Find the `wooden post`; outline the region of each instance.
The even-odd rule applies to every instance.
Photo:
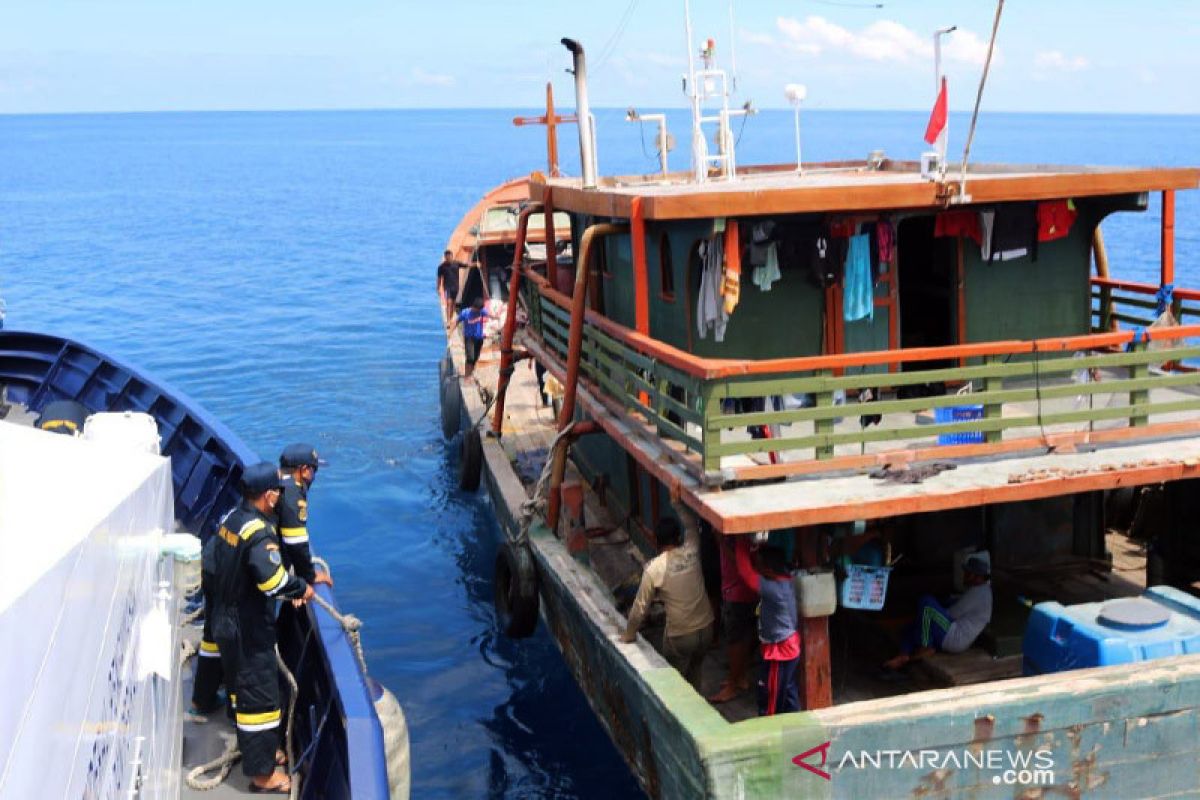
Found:
[[[809,710],[831,707],[833,703],[832,691],[830,647],[828,624],[828,617],[799,617],[798,624],[802,644],[800,664],[798,668],[797,681],[800,691],[801,708]],[[820,527],[809,527],[801,530],[799,537],[801,567],[812,568],[823,566],[819,550],[820,538]]]
[[[1162,195],[1161,255],[1160,278],[1160,287],[1174,282],[1174,239],[1175,217],[1175,190],[1163,190]]]
[[[1149,415],[1132,410],[1134,406],[1148,404],[1150,397],[1149,389],[1138,389],[1129,391],[1130,415],[1130,427],[1142,427],[1149,424]],[[1130,379],[1141,382],[1149,376],[1149,363],[1140,363],[1129,366]],[[1144,341],[1139,341],[1136,337],[1130,346],[1134,352],[1145,352],[1148,348],[1148,343]]]
[[[988,393],[997,392],[1003,390],[1003,378],[999,376],[988,375],[984,380],[984,391]],[[984,419],[1002,419],[1003,403],[986,403],[984,407]],[[988,444],[1001,442],[1003,430],[989,430],[985,432],[985,440]],[[987,366],[992,367],[999,367],[1003,362],[1003,357],[991,355],[986,358]]]
[[[834,395],[833,390],[823,390],[815,394],[815,404],[818,408],[834,406]],[[834,432],[835,423],[833,417],[825,419],[814,420],[814,434],[825,434]],[[815,449],[815,458],[821,460],[832,458],[834,454],[834,447],[830,445],[818,445]],[[833,374],[831,370],[819,370],[821,377],[829,377]]]

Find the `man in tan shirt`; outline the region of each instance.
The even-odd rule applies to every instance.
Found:
[[[699,534],[694,516],[679,500],[677,490],[672,490],[671,501],[679,520],[663,517],[654,529],[660,553],[645,565],[639,589],[622,636],[623,642],[633,642],[649,606],[656,594],[663,602],[666,612],[663,655],[699,692],[701,669],[704,656],[711,644],[714,618],[704,585],[700,557]]]

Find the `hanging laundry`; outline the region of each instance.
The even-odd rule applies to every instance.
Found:
[[[829,232],[832,237],[847,238],[852,237],[858,233],[858,225],[853,219],[836,219],[829,222]]]
[[[886,266],[892,265],[896,258],[896,242],[895,229],[890,220],[880,219],[876,225],[876,240],[878,259],[881,265],[885,265],[883,272],[887,271]]]
[[[701,277],[696,308],[696,322],[698,335],[702,339],[706,338],[711,330],[717,343],[723,341],[728,318],[720,294],[723,282],[723,251],[722,238],[718,236],[701,243],[700,250],[702,265]]]
[[[766,265],[768,247],[775,240],[774,233],[777,224],[771,220],[765,220],[754,225],[751,231],[749,254],[749,263],[753,266],[758,267]]]
[[[982,239],[977,213],[965,211],[951,211],[940,213],[935,217],[934,237],[970,237],[976,244],[980,244]]]
[[[990,243],[989,261],[1005,261],[1029,255],[1036,261],[1037,257],[1037,204],[1032,202],[1004,204],[996,207]]]
[[[984,262],[988,262],[991,257],[991,248],[992,234],[994,226],[995,214],[994,210],[987,210],[979,212],[979,221],[982,239],[980,244],[981,250],[981,256]]]
[[[1065,237],[1068,233],[1077,216],[1077,212],[1073,200],[1064,200],[1046,201],[1039,203],[1037,207],[1037,241],[1049,241]]]
[[[845,266],[845,273],[843,311],[845,321],[851,322],[866,318],[873,319],[873,310],[874,304],[870,262],[870,237],[864,233],[850,238]]]
[[[765,263],[754,268],[752,275],[752,281],[762,291],[770,291],[774,282],[782,278],[778,262],[778,250],[776,242],[769,242],[765,247]]]
[[[808,252],[808,260],[810,269],[819,286],[828,286],[838,282],[841,276],[845,257],[847,239],[839,237],[832,237],[827,229],[822,229],[810,240]]]
[[[741,252],[738,222],[734,220],[728,220],[725,229],[725,260],[720,293],[723,299],[723,309],[726,317],[731,316],[740,299],[741,263]]]

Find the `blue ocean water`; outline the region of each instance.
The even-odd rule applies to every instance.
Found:
[[[437,364],[444,347],[433,294],[433,270],[451,228],[480,195],[502,180],[545,167],[542,131],[511,127],[512,110],[0,116],[0,294],[8,303],[7,327],[67,334],[149,370],[199,400],[269,460],[291,440],[313,440],[331,462],[313,488],[311,525],[317,549],[332,563],[340,603],[363,618],[371,672],[396,692],[409,717],[415,797],[636,797],[639,791],[544,633],[518,644],[497,635],[490,601],[495,526],[484,496],[457,492],[452,461],[438,429]],[[973,159],[1033,163],[1181,165],[1200,163],[1200,117],[1163,117],[997,114],[980,118]],[[803,117],[805,159],[860,158],[878,148],[897,158],[917,158],[926,114],[894,112],[813,112]],[[1104,230],[1115,276],[1157,281],[1158,198],[1146,214],[1109,218]],[[624,122],[621,110],[597,111],[601,172],[653,172],[652,131]],[[777,110],[750,118],[740,136],[740,163],[792,160],[792,113]],[[1200,286],[1200,192],[1178,195],[1176,255],[1179,284]],[[560,139],[567,171],[577,164],[573,127]],[[959,151],[967,120],[953,117],[951,153]],[[685,143],[686,118],[679,112],[670,115],[672,131]],[[684,167],[686,151],[674,152],[672,167]]]

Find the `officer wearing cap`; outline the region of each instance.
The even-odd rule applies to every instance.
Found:
[[[313,564],[307,527],[308,513],[308,492],[321,462],[314,447],[304,442],[285,447],[280,457],[283,491],[278,511],[285,566],[290,566],[295,574],[309,583],[325,583],[332,586],[333,582],[328,572],[316,571]]]
[[[235,712],[238,746],[242,756],[243,773],[251,777],[251,791],[287,792],[290,782],[286,772],[275,770],[281,719],[279,681],[276,662],[276,600],[286,598],[307,600],[313,594],[311,586],[302,579],[288,574],[284,567],[273,519],[283,489],[277,468],[264,462],[245,467],[242,478],[243,501],[223,518],[218,528],[213,555],[213,629]]]

